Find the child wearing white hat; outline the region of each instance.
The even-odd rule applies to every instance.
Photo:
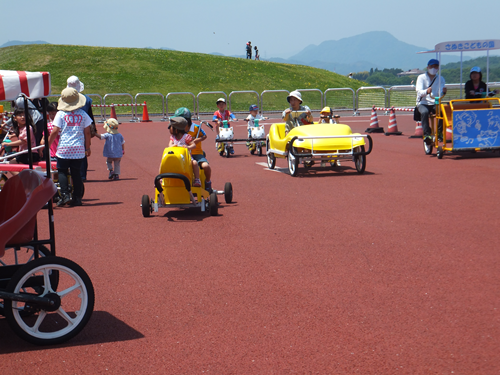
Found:
[[[282,114],[282,118],[286,123],[286,134],[292,129],[297,126],[290,115],[291,111],[304,111],[304,113],[301,113],[297,120],[296,120],[299,125],[303,125],[312,124],[314,120],[310,109],[308,106],[302,105],[302,100],[300,91],[295,90],[288,95],[287,100],[290,104],[290,107],[284,110]]]
[[[96,137],[100,139],[105,139],[105,144],[103,150],[103,155],[106,159],[107,168],[109,172],[108,178],[111,180],[119,180],[121,159],[125,152],[124,147],[125,139],[118,131],[119,122],[112,117],[105,122],[103,126],[107,133],[103,134],[96,133]]]

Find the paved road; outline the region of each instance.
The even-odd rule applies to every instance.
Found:
[[[0,319],[0,349],[3,374],[89,373],[214,374],[323,373],[350,374],[497,374],[500,370],[500,288],[498,239],[500,166],[498,154],[445,155],[442,160],[424,155],[421,141],[407,138],[415,131],[410,115],[397,115],[402,136],[374,135],[374,152],[368,156],[366,174],[358,175],[349,161],[336,171],[304,171],[294,179],[284,171],[271,171],[264,167],[265,157],[251,156],[244,146],[235,146],[236,154],[228,160],[215,154],[213,133],[204,145],[214,172],[214,186],[220,189],[229,180],[234,186],[234,204],[222,203],[216,218],[195,211],[163,210],[147,219],[141,216],[140,196],[153,193],[153,182],[168,135],[165,123],[123,124],[120,129],[127,142],[120,181],[108,181],[102,150],[103,143],[95,139],[83,207],[55,209],[57,252],[79,263],[89,273],[96,289],[96,308],[90,323],[80,335],[63,346],[49,348],[32,347],[15,336],[4,320]],[[365,131],[370,118],[345,116],[341,119],[356,131]],[[245,130],[241,121],[235,133],[243,138]],[[388,116],[379,116],[380,124],[387,129]],[[277,167],[286,168],[285,160],[278,160]],[[40,227],[47,218],[40,214]]]

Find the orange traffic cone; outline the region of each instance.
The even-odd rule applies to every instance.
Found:
[[[151,120],[149,118],[148,110],[147,108],[146,101],[144,101],[144,105],[142,118],[141,122],[151,122]]]
[[[416,122],[415,134],[409,137],[410,138],[418,138],[422,139],[423,137],[423,128],[421,122]]]
[[[394,107],[392,107],[390,111],[390,116],[389,121],[388,130],[385,134],[386,136],[391,135],[400,135],[403,133],[398,131],[396,117]]]
[[[381,127],[379,127],[378,119],[377,114],[374,106],[373,105],[372,110],[370,122],[370,127],[365,130],[366,133],[372,133],[379,132],[383,133],[384,131],[385,130]]]
[[[110,118],[117,119],[117,117],[114,104],[112,104],[110,116]]]

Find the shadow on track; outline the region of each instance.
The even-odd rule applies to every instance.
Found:
[[[116,342],[140,339],[144,337],[144,335],[107,312],[103,311],[94,311],[90,320],[86,327],[74,338],[63,344],[48,346],[37,346],[26,342],[17,336],[9,327],[6,319],[0,319],[0,351],[1,354],[25,352],[61,348]]]

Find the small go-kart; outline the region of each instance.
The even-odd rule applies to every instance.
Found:
[[[266,139],[265,134],[264,126],[259,124],[259,120],[254,120],[255,125],[251,130],[251,138],[235,139],[234,135],[233,127],[229,126],[228,121],[224,120],[222,125],[219,129],[219,137],[215,140],[216,144],[217,150],[221,156],[226,156],[228,159],[233,152],[233,144],[246,144],[252,155],[257,151],[258,155],[262,156],[262,149],[265,145],[264,143]]]
[[[153,200],[147,195],[143,195],[141,204],[143,217],[149,217],[152,212],[158,212],[159,208],[200,208],[202,212],[208,211],[210,215],[215,216],[218,214],[218,200],[217,195],[224,195],[225,203],[231,203],[233,196],[233,190],[231,182],[226,182],[223,191],[212,190],[211,193],[205,189],[205,172],[200,167],[200,173],[201,187],[192,187],[193,172],[191,155],[188,149],[183,147],[167,147],[164,150],[159,173],[154,180],[155,191]]]
[[[251,154],[254,155],[256,152],[258,156],[262,156],[263,150],[265,146],[265,142],[266,136],[264,126],[259,124],[259,120],[255,118],[254,122],[254,126],[250,130],[251,132],[250,137],[247,142],[247,145]]]
[[[276,123],[271,126],[266,142],[268,167],[274,170],[277,158],[286,158],[288,162],[288,168],[291,176],[296,177],[299,165],[304,162],[304,168],[310,168],[317,162],[321,168],[328,165],[333,168],[337,168],[342,160],[353,160],[358,173],[364,173],[366,166],[366,156],[371,153],[373,146],[372,138],[365,134],[353,133],[349,126],[341,124],[315,124],[296,126],[285,135],[285,123]],[[292,111],[290,115],[295,123],[303,111]],[[368,139],[368,150],[364,150]]]
[[[220,156],[226,156],[228,159],[232,153],[234,134],[233,127],[230,126],[227,120],[223,120],[223,124],[219,129],[219,134],[216,140],[216,147],[218,151]]]

